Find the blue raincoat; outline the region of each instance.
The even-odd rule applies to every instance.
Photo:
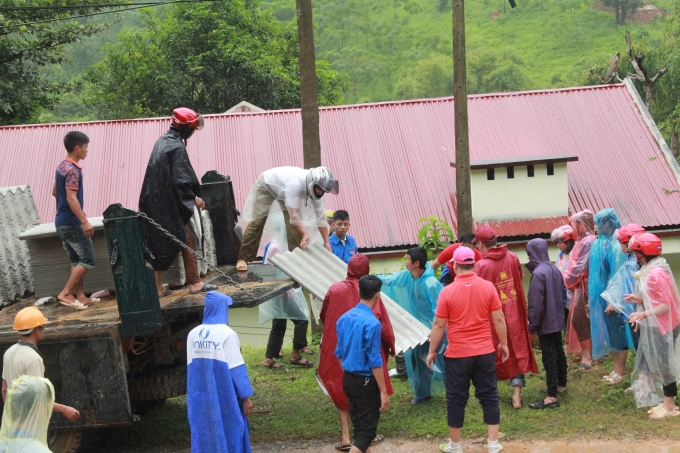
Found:
[[[427,327],[431,328],[434,320],[438,297],[443,287],[434,275],[434,271],[428,263],[424,272],[418,279],[414,279],[410,271],[404,270],[387,275],[380,275],[376,276],[383,282],[382,292],[392,299]],[[405,352],[404,356],[412,394],[418,398],[427,397],[444,389],[444,352],[448,343],[445,335],[437,350],[438,354],[435,371],[431,371],[427,368],[426,359],[429,352],[429,341]]]
[[[237,335],[228,325],[228,308],[233,303],[230,297],[214,291],[206,293],[203,324],[195,328],[189,333],[187,341],[187,407],[189,424],[191,429],[191,453],[251,453],[248,420],[243,415],[242,400],[253,395],[245,364],[240,352],[240,344]]]
[[[627,294],[635,294],[636,284],[634,274],[638,269],[638,264],[634,253],[629,252],[626,262],[618,270],[601,296],[610,305],[616,309],[618,317],[615,315],[607,315],[607,319],[611,319],[616,323],[614,328],[608,326],[610,339],[612,344],[610,347],[614,350],[620,350],[624,348],[615,349],[615,347],[622,344],[631,349],[637,349],[638,334],[633,331],[630,325],[627,321],[628,316],[636,310],[636,304],[625,302],[624,297]]]
[[[609,282],[626,260],[626,255],[621,252],[619,241],[613,238],[614,231],[621,226],[618,216],[612,208],[605,208],[593,216],[598,228],[598,238],[593,244],[590,252],[588,292],[589,300],[592,344],[592,356],[595,361],[607,355],[610,349],[621,350],[622,348],[617,341],[622,336],[625,340],[625,332],[621,317],[618,313],[609,315],[605,313],[608,302],[600,296],[606,289]]]

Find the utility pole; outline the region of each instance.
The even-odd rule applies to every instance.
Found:
[[[315,61],[315,55],[313,29],[312,8],[311,0],[296,0],[298,35],[301,105],[301,110],[303,145],[304,168],[311,168],[321,166],[319,122],[318,100]]]
[[[457,228],[458,236],[463,233],[473,233],[473,225],[471,195],[470,166],[466,77],[465,17],[464,12],[464,0],[453,0],[452,8],[453,20],[454,106],[456,170],[457,218]]]

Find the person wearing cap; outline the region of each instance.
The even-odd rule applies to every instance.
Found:
[[[270,169],[260,174],[245,200],[239,222],[243,235],[236,265],[238,271],[247,271],[249,262],[256,258],[267,219],[269,215],[283,210],[284,219],[287,229],[288,250],[292,251],[298,246],[303,250],[310,244],[313,228],[318,230],[325,247],[332,252],[323,200],[325,193],[339,194],[339,182],[328,167],[318,167],[307,170],[297,167],[285,166]]]
[[[613,237],[619,241],[622,253],[626,256],[626,262],[621,266],[610,280],[605,291],[601,295],[602,299],[608,304],[605,310],[610,347],[613,352],[613,370],[609,375],[603,376],[603,380],[611,384],[616,384],[622,381],[625,374],[625,367],[629,349],[637,349],[639,333],[633,330],[626,320],[635,310],[635,305],[625,302],[624,294],[632,294],[635,290],[635,279],[633,275],[639,269],[636,257],[629,245],[635,235],[645,232],[644,228],[635,224],[629,224],[617,229]]]
[[[5,352],[3,358],[2,385],[2,393],[3,401],[6,400],[8,389],[20,376],[26,375],[44,378],[45,369],[43,360],[37,345],[43,339],[45,327],[48,322],[37,307],[31,306],[19,311],[15,317],[13,329],[21,335],[19,341]],[[64,415],[70,422],[81,417],[79,411],[72,407],[54,402],[53,410]]]
[[[562,340],[562,333],[565,329],[565,313],[564,308],[566,297],[566,288],[560,271],[550,260],[548,254],[548,246],[545,240],[537,238],[528,242],[526,249],[529,260],[526,266],[531,273],[531,277],[528,292],[528,317],[530,333],[538,335],[542,354],[542,361],[546,373],[547,397],[540,402],[529,404],[530,408],[534,409],[555,408],[560,406],[557,400],[558,391],[564,392],[567,388],[567,363]]]
[[[157,140],[150,156],[139,198],[139,210],[159,224],[173,236],[183,242],[194,251],[201,248],[201,242],[195,239],[201,235],[199,229],[200,220],[193,230],[189,223],[198,211],[205,208],[205,203],[200,197],[200,183],[190,162],[186,147],[187,140],[198,130],[202,129],[204,124],[203,117],[189,108],[180,107],[173,111],[170,129]],[[192,294],[213,290],[214,286],[201,281],[196,257],[155,226],[143,220],[142,224],[146,245],[151,253],[147,258],[154,270],[158,295],[162,298],[172,293],[163,286],[161,272],[168,270],[181,251],[187,283]]]
[[[335,230],[334,219],[333,220],[334,212],[335,211],[330,210],[326,210],[326,218],[328,222],[329,228],[329,236],[333,234]]]
[[[191,434],[191,453],[251,453],[248,418],[252,412],[253,404],[251,400],[253,393],[245,363],[240,350],[240,342],[238,336],[228,324],[228,311],[233,302],[232,297],[214,291],[205,294],[205,306],[202,324],[192,329],[187,338],[187,413]]]
[[[489,227],[479,227],[475,233],[475,242],[479,251],[483,254],[484,258],[475,264],[475,273],[480,277],[494,284],[499,295],[506,321],[508,336],[509,359],[504,362],[497,360],[496,369],[498,380],[509,380],[514,392],[511,403],[516,410],[522,407],[521,391],[525,384],[524,374],[529,372],[538,373],[538,369],[531,343],[528,325],[526,302],[522,281],[523,273],[519,258],[513,253],[509,251],[507,245],[498,245],[495,231]],[[500,340],[494,336],[494,344],[498,345]]]
[[[358,248],[354,237],[348,233],[350,226],[350,222],[349,213],[344,210],[339,210],[334,213],[333,219],[335,227],[335,232],[331,235],[329,239],[333,254],[339,258],[345,263],[349,263],[351,257],[357,253]]]
[[[576,238],[573,228],[569,225],[564,225],[555,229],[551,234],[551,240],[555,242],[559,249],[558,256],[555,262],[555,266],[563,273],[566,269],[568,264],[570,254],[575,244]],[[571,291],[567,289],[567,297],[565,305],[565,319],[568,323],[569,313],[572,295]]]
[[[595,228],[594,215],[590,210],[584,210],[570,216],[570,223],[577,238],[577,241],[570,255],[566,270],[562,272],[565,285],[572,293],[571,303],[565,338],[567,346],[567,354],[580,353],[581,361],[578,371],[585,371],[591,368],[592,362],[591,351],[592,347],[588,293],[588,288],[590,253],[593,242],[597,239],[594,233]]]
[[[388,275],[376,275],[383,283],[382,292],[393,300],[427,327],[431,326],[434,319],[439,295],[443,287],[434,275],[434,272],[428,262],[427,251],[421,247],[413,247],[407,251],[405,259],[405,269]],[[427,366],[425,359],[429,350],[429,341],[403,353],[411,391],[414,397],[408,403],[417,404],[430,400],[432,394],[444,390],[444,358],[443,353],[446,346],[446,339],[441,344],[437,343],[439,353],[438,370],[433,371]],[[399,370],[399,354],[395,358]]]
[[[453,265],[452,258],[455,251],[461,246],[467,247],[473,250],[475,254],[475,263],[483,258],[482,254],[475,247],[473,243],[475,236],[471,233],[465,233],[460,235],[459,242],[452,244],[447,247],[438,255],[436,259],[430,262],[431,267],[436,271],[440,266],[445,265],[439,278],[439,280],[443,286],[446,286],[452,282],[456,276],[453,270]]]
[[[657,419],[676,416],[680,413],[675,405],[677,394],[677,382],[680,378],[680,352],[677,340],[680,333],[680,298],[673,274],[665,259],[660,256],[662,251],[662,242],[656,235],[649,233],[639,233],[634,236],[630,246],[641,266],[639,271],[635,272],[634,277],[638,283],[635,293],[625,295],[623,300],[636,305],[636,311],[630,314],[629,319],[630,324],[640,331],[640,336],[635,365],[631,378],[634,398],[638,407],[655,406],[648,411],[650,418]]]
[[[447,332],[448,345],[444,354],[446,382],[447,414],[450,440],[448,444],[441,445],[440,450],[449,453],[462,453],[461,434],[471,381],[475,388],[475,395],[483,409],[484,422],[487,426],[488,444],[487,449],[488,453],[497,453],[504,448],[498,442],[500,415],[499,398],[497,392],[496,363],[506,361],[509,356],[506,325],[501,302],[494,285],[474,274],[475,253],[467,247],[460,247],[454,253],[452,259],[456,279],[441,291],[431,332],[429,352],[426,361],[428,367],[433,370],[437,361],[437,346]],[[495,346],[489,326],[489,319],[499,346]]]

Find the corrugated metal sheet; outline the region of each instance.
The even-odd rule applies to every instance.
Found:
[[[32,198],[30,187],[26,186],[0,188],[0,267],[2,271],[0,275],[0,305],[8,304],[15,299],[33,291],[33,283],[30,256],[26,243],[19,239],[19,235],[25,230],[39,223],[38,211]]]
[[[316,243],[311,245],[305,250],[298,248],[292,252],[286,251],[275,255],[268,260],[306,289],[318,299],[322,301],[331,285],[345,279],[347,274],[347,265],[321,245]],[[395,345],[397,353],[405,351],[427,341],[430,330],[422,324],[414,317],[383,293],[382,298],[389,315],[395,335]]]
[[[566,154],[579,156],[579,162],[569,163],[569,195],[571,212],[613,206],[624,222],[634,222],[649,227],[680,225],[680,185],[624,84],[568,89],[469,96],[471,160]],[[416,243],[419,218],[437,214],[455,226],[455,170],[449,166],[455,159],[453,98],[442,98],[321,108],[320,113],[322,160],[340,178],[340,196],[326,198],[327,209],[347,209],[352,217],[352,231],[362,248],[397,247]],[[51,192],[54,172],[64,153],[61,143],[66,131],[80,130],[91,136],[90,152],[84,164],[85,210],[91,215],[100,215],[109,204],[117,202],[136,210],[146,164],[155,141],[169,127],[169,118],[7,127],[0,128],[0,149],[9,150],[0,171],[0,185],[31,184],[42,221],[52,222],[55,210]],[[255,113],[206,115],[206,127],[189,140],[189,154],[198,175],[214,169],[233,177],[237,207],[241,205],[258,174],[272,166],[303,165],[300,110]],[[499,225],[499,229],[514,235],[537,233],[539,226],[531,221]]]
[[[569,216],[561,216],[563,217],[545,218],[530,220],[505,221],[497,222],[475,222],[475,228],[483,226],[491,227],[499,237],[510,237],[533,236],[551,232],[556,228],[569,223]]]

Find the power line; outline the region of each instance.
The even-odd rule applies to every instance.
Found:
[[[0,26],[0,30],[24,26],[28,26],[61,21],[66,21],[74,19],[121,12],[149,7],[180,3],[199,3],[221,1],[219,0],[172,0],[170,1],[140,4],[131,4],[137,6],[129,7],[129,4],[120,4],[119,7],[128,6],[128,7],[124,8],[78,15],[73,15],[65,17],[48,19],[36,21],[15,24]],[[92,8],[96,6],[90,6],[87,8]],[[79,9],[85,8],[84,6]]]
[[[49,10],[60,9],[81,9],[98,8],[117,7],[132,6],[155,5],[159,2],[148,2],[146,3],[112,3],[92,4],[70,5],[52,5],[36,6],[0,7],[0,12],[5,11],[11,12],[14,11]]]

